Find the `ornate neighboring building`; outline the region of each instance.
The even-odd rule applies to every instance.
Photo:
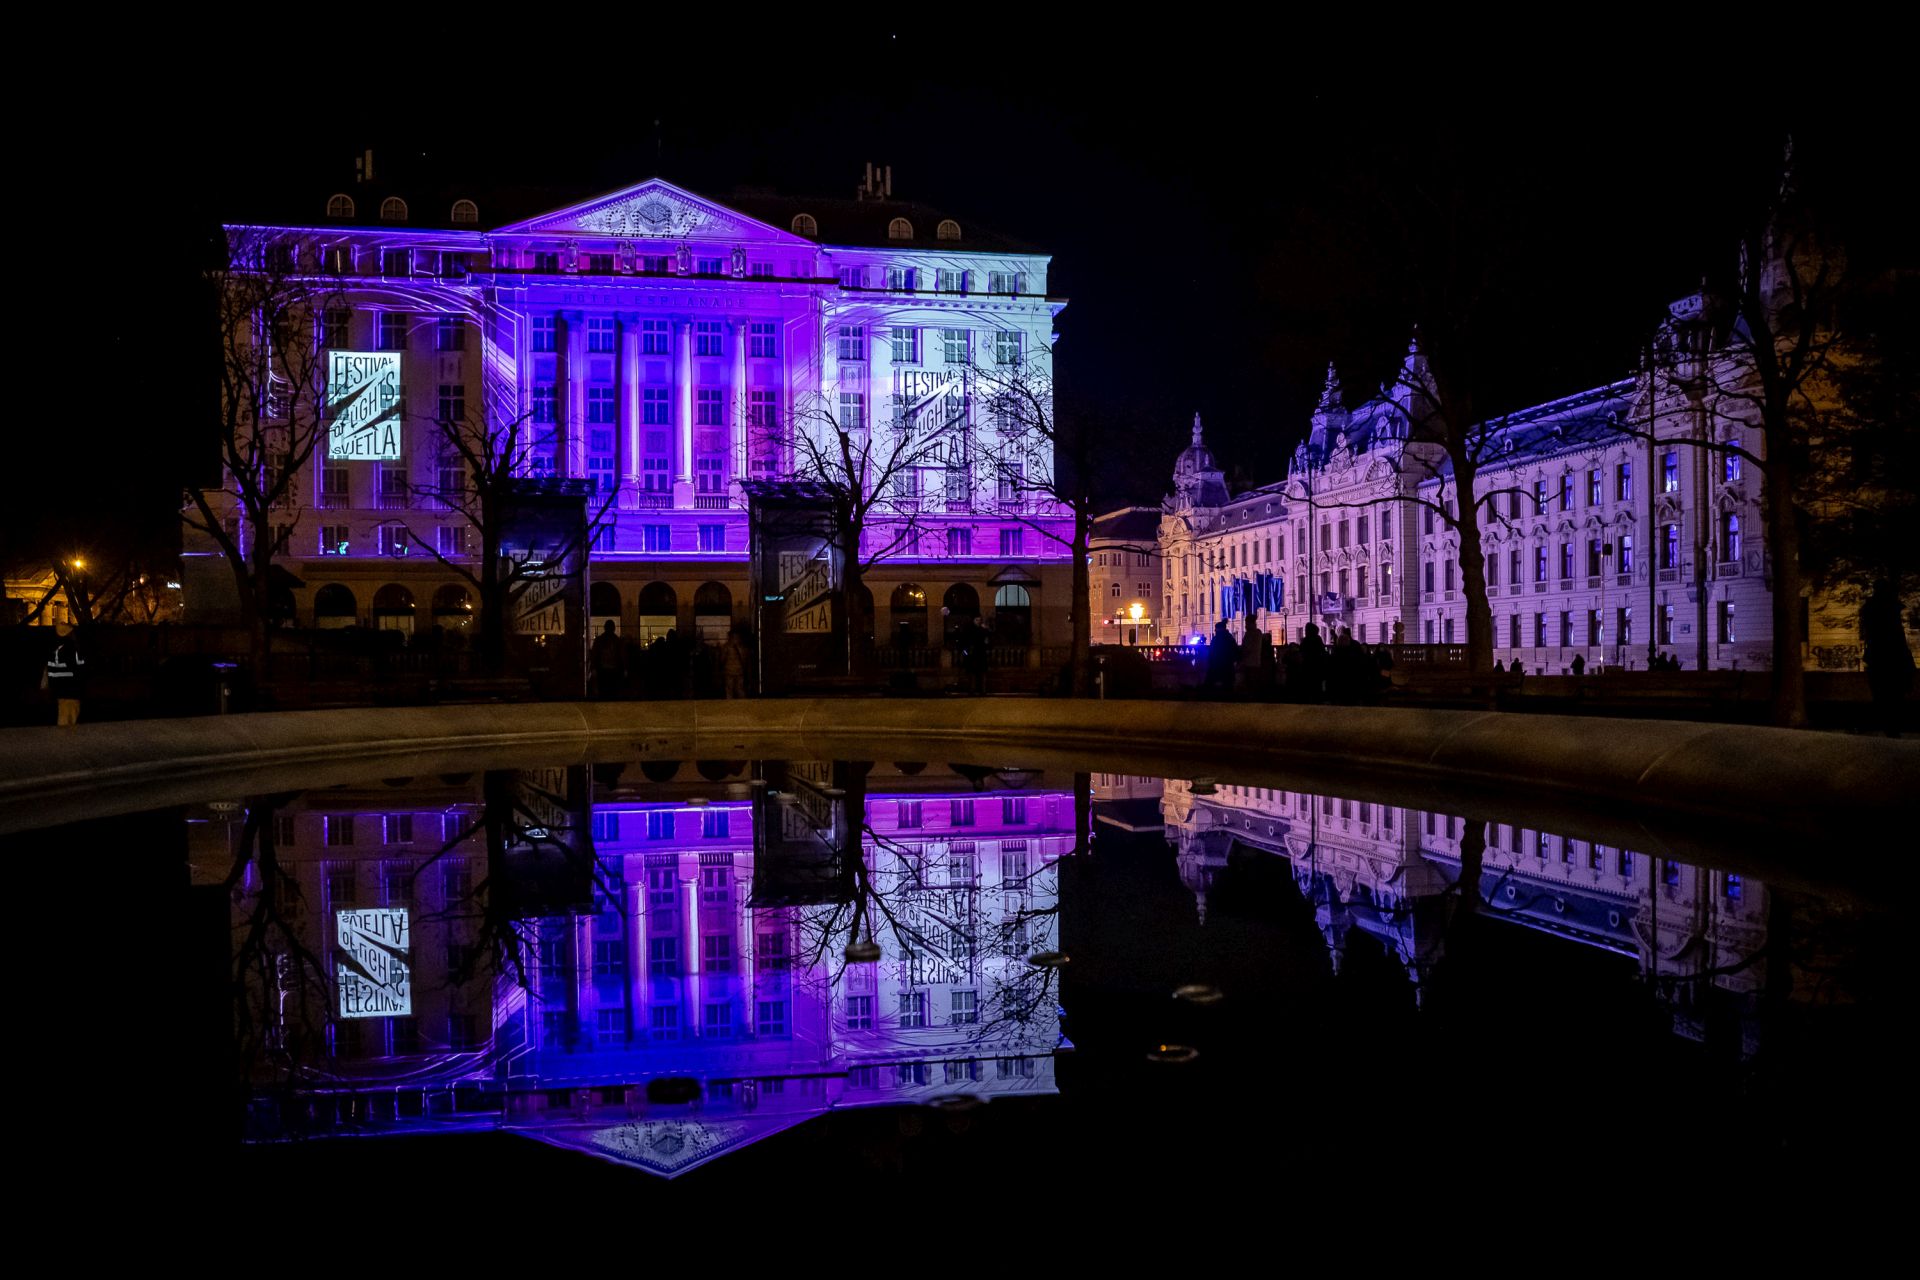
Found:
[[[1771,652],[1770,580],[1759,477],[1729,445],[1763,455],[1758,427],[1723,420],[1708,428],[1700,405],[1669,367],[1509,414],[1487,424],[1477,487],[1496,659],[1537,671],[1564,672],[1578,655],[1588,665],[1645,666],[1652,650],[1673,655],[1687,668],[1767,668]],[[1179,457],[1159,525],[1169,634],[1192,640],[1225,620],[1237,636],[1255,624],[1284,644],[1314,622],[1329,636],[1345,628],[1361,643],[1465,644],[1467,618],[1456,531],[1438,511],[1457,511],[1452,469],[1438,446],[1408,438],[1430,374],[1416,337],[1395,377],[1376,395],[1350,409],[1332,367],[1309,428],[1280,482],[1232,495],[1195,418],[1192,443]],[[1814,610],[1810,661],[1835,666],[1826,655],[1857,651],[1849,617]],[[1669,352],[1698,340],[1708,302],[1697,295],[1675,303],[1660,338]]]

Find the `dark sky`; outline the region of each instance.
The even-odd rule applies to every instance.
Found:
[[[1911,156],[1911,119],[1871,74],[1828,74],[1806,92],[1753,96],[1744,61],[1704,65],[1666,44],[1648,64],[1620,54],[1482,72],[1377,63],[1349,46],[1296,42],[1284,56],[1249,33],[1244,59],[1177,38],[1092,50],[1047,40],[1008,58],[1019,74],[949,78],[955,40],[940,31],[838,35],[806,44],[819,53],[663,76],[657,56],[638,69],[520,67],[497,84],[449,65],[445,78],[374,91],[291,92],[178,72],[127,71],[110,86],[116,132],[34,140],[61,184],[63,221],[105,251],[102,267],[81,274],[57,255],[26,264],[77,341],[57,344],[39,438],[55,480],[40,494],[56,511],[167,510],[191,454],[202,384],[194,379],[193,249],[220,217],[272,203],[317,213],[327,192],[350,186],[353,156],[371,146],[383,171],[412,166],[483,195],[499,185],[550,188],[557,203],[657,175],[721,199],[737,184],[846,197],[867,160],[893,165],[895,192],[1051,248],[1053,292],[1069,297],[1056,353],[1062,407],[1130,442],[1108,481],[1116,499],[1158,497],[1196,410],[1221,456],[1253,479],[1271,479],[1302,432],[1329,359],[1338,361],[1351,401],[1389,375],[1417,315],[1374,252],[1379,196],[1432,182],[1458,189],[1501,254],[1510,346],[1486,383],[1488,411],[1519,407],[1620,375],[1667,302],[1727,265],[1732,225],[1766,188],[1789,128],[1805,161],[1859,209],[1889,208]],[[76,464],[73,412],[58,393],[78,386],[101,408],[86,437],[129,462],[109,475]],[[818,74],[818,58],[862,74]],[[469,51],[498,48],[494,31]]]

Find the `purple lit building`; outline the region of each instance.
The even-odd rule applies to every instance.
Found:
[[[943,444],[894,478],[871,546],[888,545],[909,521],[914,532],[867,575],[877,634],[940,643],[943,617],[986,616],[1005,645],[1065,644],[1071,606],[1066,520],[1008,457],[987,386],[1011,369],[1050,378],[1054,318],[1065,302],[1048,296],[1048,254],[943,212],[893,198],[890,175],[872,172],[854,198],[804,199],[753,193],[714,201],[657,179],[554,210],[358,182],[294,217],[229,224],[229,240],[266,268],[315,280],[327,299],[313,326],[320,350],[367,355],[366,369],[398,382],[391,433],[346,454],[324,439],[273,522],[278,557],[300,582],[291,605],[300,624],[413,630],[464,626],[476,602],[433,553],[460,560],[476,555],[474,528],[435,496],[462,481],[437,424],[466,417],[527,424],[526,474],[585,480],[593,509],[612,496],[591,548],[591,625],[648,643],[672,627],[717,643],[732,622],[749,620],[745,480],[798,477],[804,470],[788,435],[833,424],[876,442],[903,431],[940,431]],[[189,541],[189,613],[212,617],[233,591],[210,543]]]

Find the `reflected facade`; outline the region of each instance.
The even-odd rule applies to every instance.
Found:
[[[669,1176],[833,1108],[1054,1092],[1054,1053],[1063,1043],[1055,970],[1028,961],[1057,945],[1057,861],[1076,847],[1073,796],[1044,774],[911,764],[867,766],[813,762],[648,762],[407,780],[193,813],[189,825],[196,883],[232,885],[237,1034],[252,1091],[247,1132],[259,1140],[346,1128],[405,1132],[499,1125]],[[407,992],[403,1013],[361,1015],[374,982]],[[378,946],[365,944],[362,929],[385,929]]]

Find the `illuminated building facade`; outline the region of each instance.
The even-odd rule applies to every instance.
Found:
[[[986,466],[996,419],[977,389],[983,366],[1050,377],[1054,318],[1065,302],[1047,297],[1047,253],[892,195],[890,176],[870,176],[856,199],[791,199],[756,193],[717,203],[656,179],[565,208],[509,218],[468,198],[428,201],[365,183],[320,202],[299,222],[232,224],[228,235],[286,271],[309,273],[333,291],[315,341],[347,355],[368,387],[397,386],[390,412],[344,451],[323,440],[273,531],[286,566],[304,583],[293,604],[300,623],[414,630],[463,626],[474,603],[432,553],[466,561],[477,553],[474,528],[432,495],[462,482],[437,423],[474,418],[527,425],[526,474],[585,480],[593,509],[613,497],[592,545],[593,626],[650,641],[673,627],[716,643],[747,611],[747,521],[741,481],[798,475],[796,433],[845,428],[884,457],[888,435],[938,422],[950,443],[894,479],[868,548],[890,546],[909,521],[912,535],[867,577],[878,635],[927,634],[927,609],[986,616],[1005,643],[1066,643],[1068,520],[1003,468]],[[220,593],[204,555],[188,596]]]
[[[246,871],[233,905],[236,953],[253,979],[241,1039],[254,1047],[254,1084],[290,1083],[326,1119],[445,1129],[485,1113],[546,1139],[670,1174],[836,1107],[1055,1091],[1053,1053],[1063,1045],[1054,973],[1027,960],[1057,946],[1057,860],[1074,849],[1073,799],[1040,776],[880,766],[861,776],[861,805],[847,803],[845,765],[710,762],[645,766],[645,779],[617,780],[581,769],[525,770],[446,782],[316,793],[254,821],[274,845],[271,858],[246,843],[247,816],[236,807],[195,814],[190,829],[196,880],[220,884],[240,859]],[[406,1010],[369,1017],[344,1006],[358,966],[343,957],[342,913],[408,914]],[[301,969],[291,944],[244,956],[268,908],[319,966]],[[648,1082],[691,1080],[698,1111],[648,1105]],[[848,960],[848,944],[869,938],[876,958]],[[261,1137],[288,1120],[257,1117]]]
[[[1771,603],[1759,475],[1736,454],[1689,443],[1709,435],[1704,412],[1666,378],[1642,374],[1508,415],[1490,424],[1477,484],[1496,660],[1537,672],[1562,673],[1578,655],[1590,671],[1612,664],[1645,668],[1651,650],[1674,656],[1685,669],[1765,669],[1771,662]],[[1255,624],[1280,642],[1299,639],[1310,622],[1328,639],[1344,630],[1362,644],[1464,645],[1466,608],[1457,534],[1435,508],[1458,511],[1451,469],[1439,447],[1407,439],[1429,375],[1416,341],[1393,379],[1374,397],[1350,409],[1332,368],[1305,437],[1280,482],[1232,496],[1195,420],[1193,444],[1180,456],[1160,524],[1164,593],[1177,637],[1205,636],[1223,619],[1238,637]],[[1814,603],[1809,665],[1854,667],[1859,653],[1852,612]],[[1713,443],[1763,455],[1758,427],[1723,421],[1711,429]],[[1705,305],[1692,297],[1676,303],[1664,337]]]
[[[1161,594],[1162,573],[1158,532],[1159,510],[1152,507],[1128,507],[1102,515],[1093,520],[1089,538],[1091,616],[1094,620],[1092,642],[1098,644],[1160,644],[1159,627],[1164,616],[1164,600]]]

